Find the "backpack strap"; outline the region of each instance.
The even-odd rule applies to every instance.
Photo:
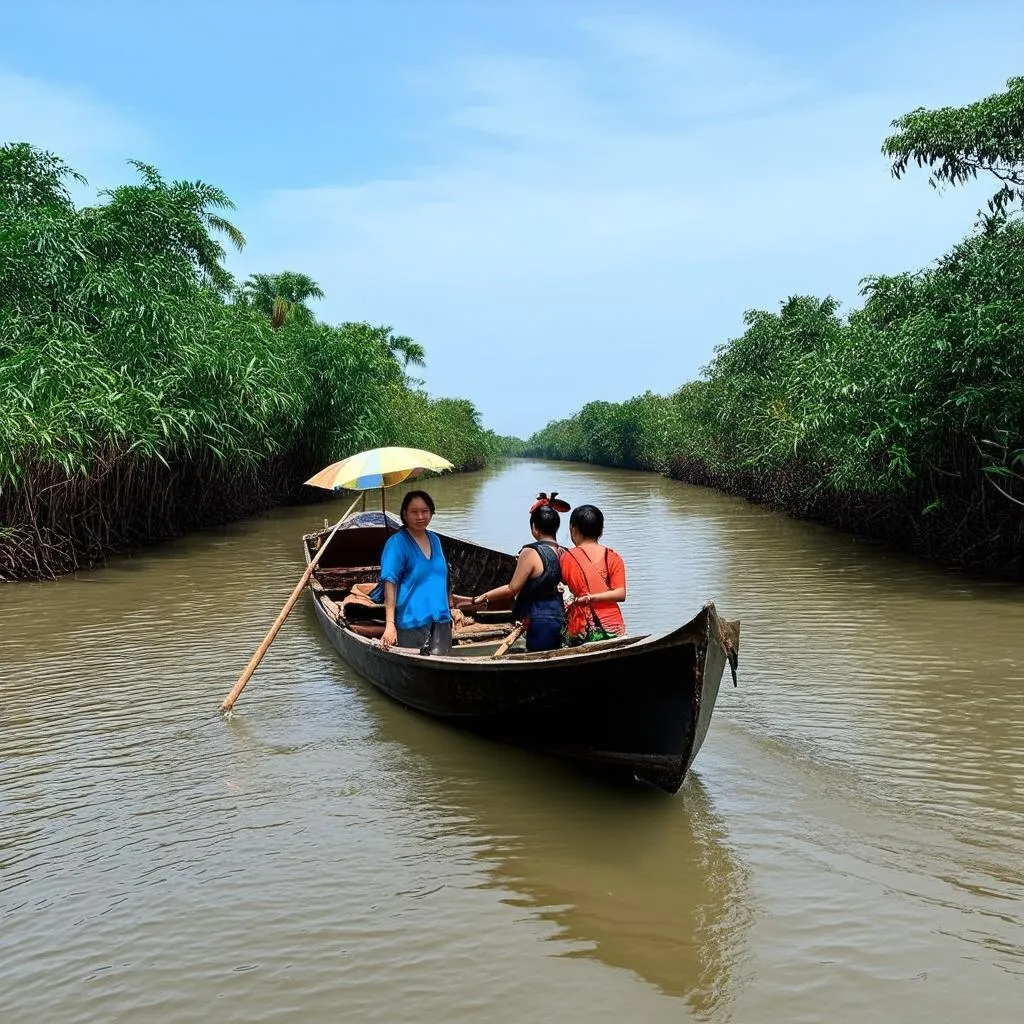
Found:
[[[572,549],[567,552],[577,563],[582,571],[584,584],[588,595],[592,594],[587,577],[587,572],[585,567],[576,555],[576,549]],[[593,605],[591,603],[587,608],[588,615],[594,620],[601,629],[607,631],[603,625]],[[605,549],[605,560],[607,563],[607,549]],[[593,562],[589,563],[593,568]]]

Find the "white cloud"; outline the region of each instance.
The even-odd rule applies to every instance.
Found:
[[[593,52],[562,61],[505,55],[469,60],[438,73],[454,101],[430,126],[447,142],[446,159],[412,169],[401,179],[276,193],[243,214],[251,244],[237,265],[245,270],[301,269],[318,279],[329,295],[323,311],[331,318],[387,321],[427,346],[427,385],[436,393],[462,393],[477,401],[489,426],[524,434],[594,398],[620,399],[648,388],[666,391],[694,375],[716,344],[738,331],[744,308],[774,304],[792,292],[832,293],[852,300],[861,275],[922,266],[967,231],[984,194],[979,188],[938,197],[922,181],[893,182],[879,148],[891,120],[920,101],[880,73],[872,90],[844,94],[763,56],[663,26],[621,21],[587,24],[580,38]],[[961,102],[1001,86],[990,67],[960,85],[973,89]]]
[[[722,116],[745,111],[762,110],[809,93],[814,82],[784,66],[781,62],[735,42],[726,45],[717,38],[662,21],[646,20],[629,15],[612,18],[585,20],[584,29],[598,46],[604,61],[617,72],[612,97],[621,107],[623,98],[638,99],[645,109],[654,111],[668,121]],[[634,105],[628,113],[636,114]]]

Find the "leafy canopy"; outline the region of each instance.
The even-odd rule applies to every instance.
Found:
[[[987,204],[992,214],[1002,214],[1013,204],[1024,199],[1024,76],[1008,79],[1006,90],[959,108],[947,107],[934,110],[918,108],[891,123],[896,132],[884,141],[882,150],[892,161],[892,174],[901,179],[911,163],[931,168],[929,183],[937,188],[943,184],[960,185],[977,178],[980,172],[989,172],[1002,184]]]

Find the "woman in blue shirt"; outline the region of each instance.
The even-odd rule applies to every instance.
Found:
[[[438,536],[427,529],[435,510],[433,499],[425,491],[410,491],[404,496],[400,509],[403,528],[388,539],[381,555],[381,581],[383,585],[386,625],[380,643],[384,650],[396,644],[404,648],[414,648],[433,654],[448,654],[452,645],[452,621],[448,588],[448,568]]]

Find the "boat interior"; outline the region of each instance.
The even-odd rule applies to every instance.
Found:
[[[386,524],[380,512],[364,512],[352,517],[337,531],[315,566],[310,586],[321,605],[339,624],[368,639],[377,639],[383,634],[385,623],[385,606],[372,600],[371,593],[379,581],[381,554],[386,541],[401,525],[397,518],[388,513]],[[516,557],[442,535],[442,543],[449,568],[450,586],[456,597],[469,597],[508,581],[516,564]],[[453,653],[485,654],[485,647],[496,647],[514,630],[511,599],[470,615],[453,615]],[[313,557],[328,540],[331,532],[323,530],[304,537],[309,558]],[[511,649],[519,650],[524,643],[520,639]]]

